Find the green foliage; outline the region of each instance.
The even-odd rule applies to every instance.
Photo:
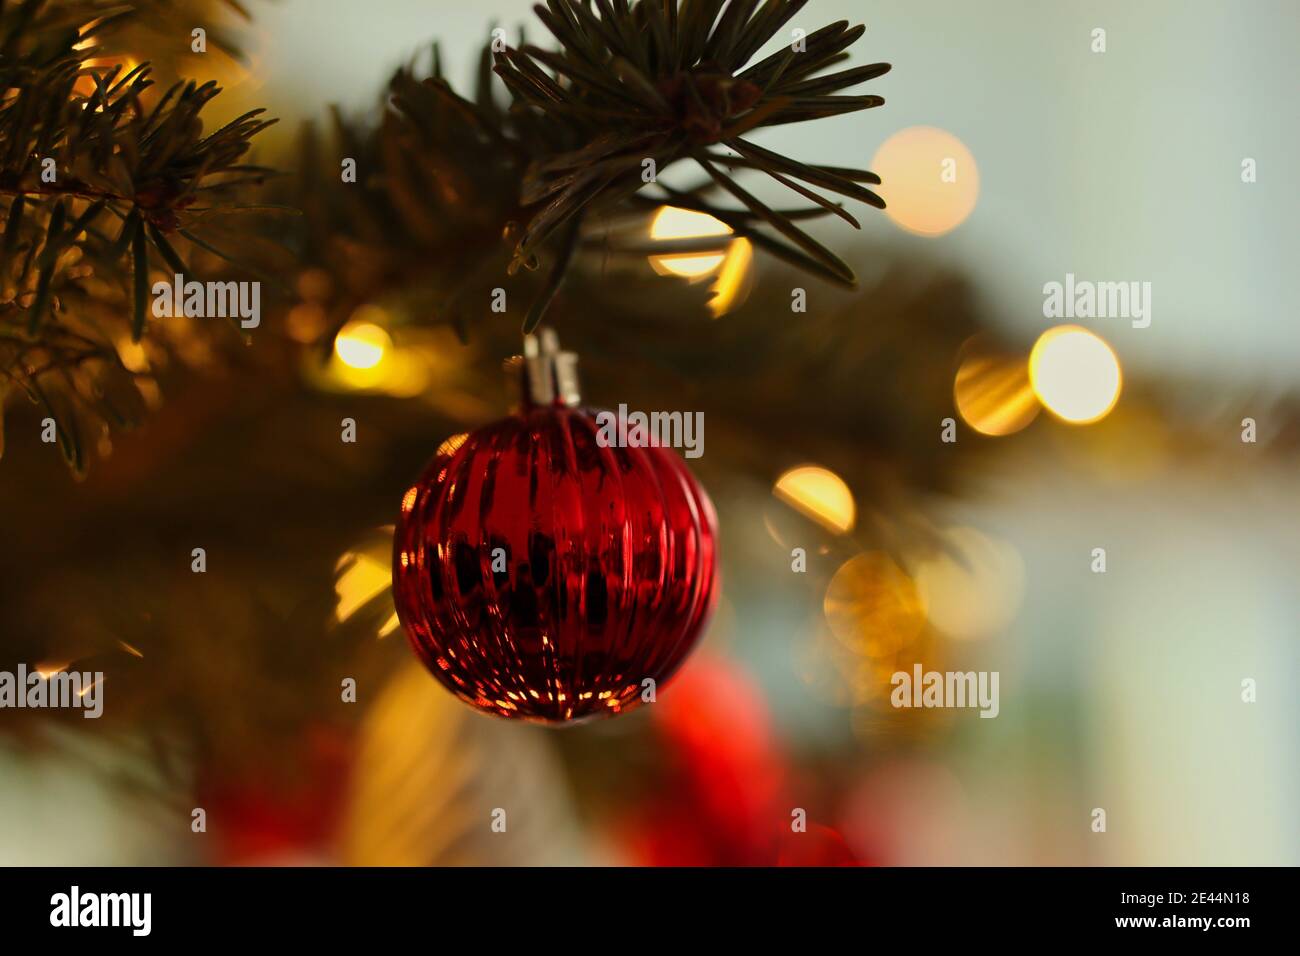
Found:
[[[833,116],[882,105],[880,96],[842,96],[835,93],[887,73],[889,64],[878,63],[824,75],[823,71],[841,61],[866,28],[841,21],[809,34],[798,49],[794,41],[756,63],[749,62],[805,6],[805,0],[671,0],[552,0],[534,10],[561,46],[553,52],[529,44],[497,54],[496,70],[515,95],[517,107],[534,111],[573,133],[575,149],[534,159],[526,177],[521,201],[532,210],[515,249],[516,262],[531,263],[540,247],[593,207],[617,203],[642,189],[645,160],[654,160],[656,177],[679,160],[692,159],[709,178],[701,187],[684,192],[662,187],[671,202],[708,211],[781,258],[844,285],[855,281],[847,264],[794,223],[796,217],[772,209],[740,186],[726,168],[759,170],[857,228],[858,222],[840,207],[799,183],[806,183],[883,208],[882,199],[859,183],[880,183],[869,171],[808,165],[757,146],[743,137],[760,128]],[[714,186],[740,202],[744,210],[717,209],[700,198]],[[730,155],[710,148],[729,147]]]
[[[649,2],[553,0],[535,11],[559,43],[552,51],[519,40],[518,48],[483,49],[472,99],[460,96],[443,76],[436,48],[430,75],[419,79],[411,66],[398,71],[389,83],[379,123],[353,122],[336,115],[332,143],[309,128],[302,147],[302,176],[286,199],[306,212],[302,260],[332,282],[323,339],[328,342],[358,306],[398,298],[410,320],[452,323],[463,339],[498,285],[526,300],[525,332],[539,324],[588,250],[598,253],[602,270],[615,255],[646,255],[644,245],[631,249],[618,229],[667,203],[710,213],[778,258],[842,285],[853,284],[849,267],[796,223],[832,214],[857,227],[854,216],[803,183],[880,207],[881,199],[860,184],[880,182],[868,171],[804,164],[752,143],[744,136],[758,128],[862,110],[884,102],[876,96],[835,96],[835,92],[888,72],[885,63],[822,75],[864,31],[840,22],[809,35],[801,52],[788,48],[747,66],[804,5],[805,0]],[[795,210],[772,209],[736,183],[734,171],[760,170],[814,204]],[[679,160],[692,160],[708,175],[693,188],[681,189],[642,180],[645,160],[654,160],[656,175]],[[343,156],[357,160],[358,182],[341,184],[338,163]],[[740,205],[716,205],[709,195],[728,192]],[[673,253],[672,243],[660,243],[657,253]]]
[[[760,50],[779,41],[807,0],[551,0],[535,11],[556,41],[550,50],[526,42],[482,53],[473,97],[457,94],[443,76],[437,51],[427,77],[405,67],[392,77],[378,122],[349,122],[336,114],[331,144],[313,128],[305,132],[300,173],[278,196],[305,213],[305,227],[292,236],[303,265],[316,273],[312,307],[326,310],[320,339],[326,343],[359,306],[400,296],[407,321],[449,323],[465,338],[497,286],[525,305],[523,327],[532,329],[562,297],[570,274],[598,257],[602,274],[616,256],[647,254],[624,244],[647,214],[665,203],[707,212],[775,257],[842,285],[854,283],[850,267],[801,227],[809,219],[832,214],[857,227],[855,216],[820,191],[882,207],[869,171],[808,164],[751,143],[748,135],[765,127],[826,117],[881,105],[881,97],[838,94],[888,71],[887,63],[830,71],[864,30],[837,22],[759,59]],[[266,208],[245,199],[271,172],[247,159],[252,140],[270,123],[255,110],[208,134],[202,118],[218,86],[181,81],[163,92],[153,86],[154,68],[98,65],[158,25],[181,23],[206,0],[25,0],[0,4],[0,210],[6,228],[0,247],[0,384],[24,392],[58,422],[61,448],[80,472],[87,429],[132,421],[139,401],[126,401],[134,375],[119,359],[120,345],[164,329],[149,324],[150,269],[195,276],[194,266],[261,274],[234,255],[266,233],[256,222],[223,229],[229,213]],[[811,203],[798,209],[773,209],[739,183],[737,172],[760,171]],[[673,187],[661,179],[665,169],[688,160],[705,174],[693,187]],[[358,182],[340,182],[341,158],[356,159]],[[647,159],[654,162],[656,182],[642,179]],[[237,1],[208,0],[243,15]]]
[[[378,122],[348,118],[335,110],[328,134],[308,123],[301,138],[297,176],[282,185],[278,197],[304,212],[296,243],[302,264],[328,279],[326,344],[357,307],[392,297],[404,298],[407,312],[453,325],[464,339],[474,312],[481,312],[489,289],[504,282],[509,257],[502,233],[523,215],[517,199],[529,154],[552,147],[552,131],[532,117],[513,115],[494,96],[489,54],[483,51],[473,100],[458,95],[442,75],[436,47],[428,76],[418,77],[412,64],[397,70],[385,88]],[[355,160],[356,182],[342,180],[341,161]]]
[[[56,421],[61,450],[75,471],[83,470],[86,415],[106,426],[130,424],[141,402],[127,400],[131,375],[120,359],[116,345],[128,337],[137,342],[145,332],[151,266],[196,277],[174,244],[178,235],[186,254],[195,246],[220,252],[204,235],[220,214],[237,208],[247,187],[261,182],[270,171],[244,161],[254,136],[271,124],[258,109],[206,134],[202,113],[219,91],[215,83],[177,82],[159,96],[147,63],[134,67],[90,65],[105,52],[99,39],[169,5],[159,0],[143,4],[29,0],[0,6],[0,210],[5,226],[0,248],[0,383],[22,390]]]

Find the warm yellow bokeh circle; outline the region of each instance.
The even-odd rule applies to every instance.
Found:
[[[1072,424],[1090,424],[1106,416],[1117,403],[1122,387],[1122,375],[1119,360],[1110,345],[1092,331],[1077,325],[1061,325],[1048,330],[1039,337],[1030,354],[1029,365],[1030,382],[1041,403],[1054,415]]]
[[[963,359],[956,374],[954,384],[954,401],[959,413],[968,425],[982,434],[992,436],[1006,436],[1025,428],[1038,414],[1040,404],[1030,384],[1026,362],[1023,357],[1018,358],[1004,355],[973,353]]]
[[[856,508],[853,496],[846,483],[835,473],[816,465],[806,465],[787,470],[775,482],[773,492],[777,497],[801,513],[837,534],[843,534],[853,530],[856,518]]]
[[[733,231],[729,226],[707,213],[671,206],[662,206],[651,223],[650,235],[653,240],[668,240],[719,237],[719,251],[652,256],[650,260],[652,266],[661,274],[671,274],[693,279],[702,278],[713,274],[725,262],[727,238]]]
[[[929,237],[942,235],[956,228],[970,215],[978,199],[980,182],[978,169],[972,154],[958,138],[945,130],[926,126],[917,126],[904,129],[892,135],[880,146],[870,168],[882,178],[882,184],[878,190],[887,203],[886,212],[895,223],[906,231]]]

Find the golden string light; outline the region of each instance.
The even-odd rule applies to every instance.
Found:
[[[895,224],[906,231],[926,237],[936,237],[952,231],[968,218],[976,205],[980,189],[979,171],[972,154],[961,140],[945,130],[926,126],[917,126],[904,129],[890,136],[876,152],[870,168],[882,178],[881,194],[887,202],[886,213]]]
[[[839,568],[828,585],[824,600],[824,612],[830,629],[844,645],[874,657],[893,652],[916,638],[926,623],[924,606],[914,581],[896,562],[883,552],[872,551],[858,554]]]
[[[650,236],[652,240],[665,241],[719,237],[719,250],[650,256],[650,264],[662,275],[675,275],[695,280],[710,276],[722,266],[726,256],[726,242],[723,237],[731,236],[733,229],[707,213],[665,205],[659,209],[651,223]]]
[[[698,251],[650,255],[648,261],[658,274],[683,277],[694,283],[714,277],[708,308],[712,316],[717,318],[735,309],[746,299],[752,283],[753,247],[747,238],[733,238],[733,229],[708,213],[664,205],[658,211],[650,225],[650,238],[654,241],[667,242],[696,239],[718,239],[717,247]]]
[[[372,322],[353,319],[344,326],[335,338],[334,351],[339,361],[350,369],[361,371],[374,369],[381,363],[392,347],[392,339],[383,328]]]
[[[774,484],[773,493],[777,498],[837,535],[852,531],[856,521],[856,505],[851,491],[842,479],[832,471],[816,465],[804,465],[789,470],[782,474]]]
[[[357,308],[335,336],[329,363],[322,368],[312,353],[305,354],[305,373],[311,381],[323,388],[336,391],[366,391],[410,398],[425,393],[435,368],[441,360],[438,344],[431,335],[409,334],[396,342],[389,330],[397,324],[387,310],[377,305],[369,304]],[[291,325],[290,333],[293,337],[311,340],[309,325],[314,325],[317,305],[306,303],[295,307],[293,318],[301,311],[301,329]]]
[[[388,563],[364,551],[349,551],[340,557],[336,565],[336,619],[340,622],[346,621],[370,600],[391,587],[391,568]],[[394,612],[380,629],[378,636],[382,638],[395,630],[401,623]]]
[[[1116,406],[1122,387],[1122,374],[1118,358],[1108,343],[1090,330],[1077,325],[1061,325],[1048,330],[1039,337],[1030,354],[1029,371],[1031,385],[1042,405],[1059,418],[1071,424],[1090,424],[1103,418]]]
[[[1018,613],[1023,599],[1025,583],[1025,565],[1017,549],[1009,543],[969,527],[954,527],[944,531],[938,551],[916,562],[912,569],[918,592],[931,624],[947,636],[959,640],[976,640],[995,636],[1010,625]]]
[[[973,351],[962,359],[954,380],[954,402],[959,413],[969,426],[982,434],[993,436],[1006,436],[1025,428],[1037,416],[1040,406],[1031,385],[1025,360],[1012,356]]]
[[[824,596],[823,611],[828,628],[836,638],[831,644],[830,656],[846,682],[852,700],[860,705],[876,702],[887,696],[891,674],[917,660],[929,658],[930,633],[923,604],[914,581],[892,558],[881,551],[859,553],[840,567],[830,581]]]

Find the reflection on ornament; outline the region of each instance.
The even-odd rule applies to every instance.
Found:
[[[716,600],[715,517],[707,496],[676,453],[660,447],[602,447],[594,414],[577,406],[574,356],[557,350],[553,336],[527,337],[522,411],[470,434],[451,454],[437,454],[403,501],[394,541],[393,572],[395,604],[416,653],[440,682],[474,707],[502,716],[556,723],[618,713],[655,698],[699,637]]]
[[[463,445],[468,437],[468,433],[459,433],[444,440],[437,448],[435,454],[437,456],[445,456],[450,457]]]
[[[887,202],[885,212],[897,225],[909,232],[928,237],[943,235],[959,226],[970,215],[978,199],[980,181],[978,169],[972,154],[960,140],[947,131],[931,127],[917,126],[898,131],[882,144],[871,163],[871,169],[880,176],[883,184],[879,191]]]
[[[1029,370],[1031,384],[1042,405],[1059,418],[1072,424],[1089,424],[1104,418],[1117,403],[1122,387],[1122,378],[1119,361],[1109,344],[1090,330],[1077,325],[1063,325],[1048,330],[1037,340],[1030,355]]]
[[[814,465],[806,465],[791,469],[782,474],[774,484],[773,493],[777,498],[834,533],[843,534],[853,530],[856,518],[856,507],[851,491],[839,476],[827,469]]]

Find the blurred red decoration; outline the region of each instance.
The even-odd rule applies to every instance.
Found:
[[[780,825],[782,784],[787,772],[785,753],[774,733],[771,716],[761,688],[744,670],[731,661],[711,656],[694,661],[683,673],[673,696],[655,711],[656,724],[669,748],[672,762],[681,780],[672,792],[676,798],[689,791],[693,810],[703,817],[717,840],[734,848],[748,844],[759,833],[765,843]]]
[[[533,339],[522,411],[443,446],[404,500],[395,534],[393,580],[397,612],[420,659],[449,690],[478,709],[506,717],[556,722],[620,713],[639,704],[650,679],[656,693],[681,663],[701,633],[714,604],[716,519],[707,496],[676,453],[657,447],[603,447],[594,412],[573,406],[572,365],[556,362],[571,357],[548,348],[539,355]]]
[[[809,822],[805,831],[797,832],[787,829],[780,837],[777,865],[784,867],[846,867],[863,865],[861,861],[838,832],[825,825]]]
[[[774,860],[774,844],[783,816],[781,789],[786,770],[784,755],[774,735],[764,695],[749,675],[729,660],[704,655],[684,669],[670,696],[654,708],[655,725],[665,749],[667,779],[642,805],[629,808],[619,825],[620,837],[637,864],[657,866],[731,866],[770,865]]]
[[[302,864],[326,859],[332,834],[342,808],[346,781],[351,768],[351,743],[343,730],[315,723],[303,733],[301,751],[284,755],[278,768],[252,767],[233,775],[229,772],[203,769],[196,784],[196,800],[206,811],[206,822],[213,839],[210,851],[217,865],[253,865]]]
[[[794,771],[774,727],[761,687],[735,662],[715,657],[701,657],[685,668],[670,697],[654,710],[655,724],[665,749],[667,777],[658,791],[621,815],[615,826],[616,837],[636,864],[659,866],[855,866],[863,863],[835,830],[814,821],[801,809],[802,826],[796,827],[792,810],[806,804],[809,789],[793,779]]]

